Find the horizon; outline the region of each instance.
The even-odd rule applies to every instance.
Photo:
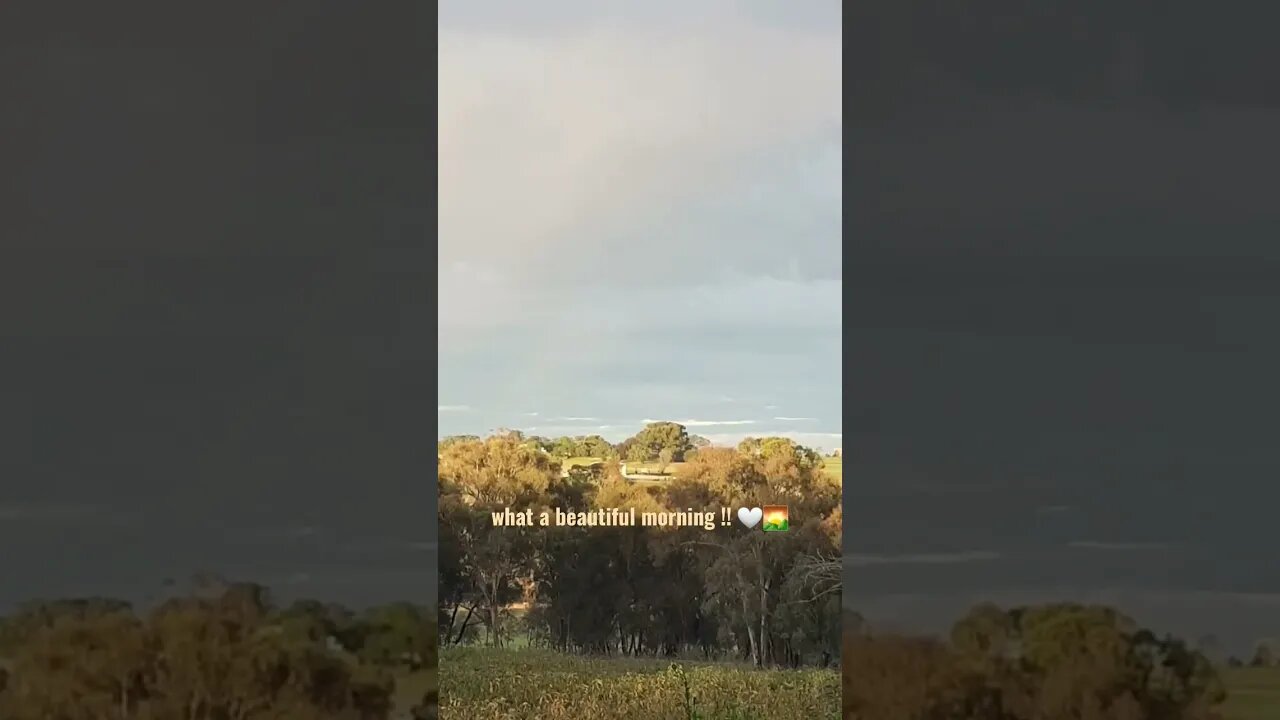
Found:
[[[613,444],[617,444],[633,436],[652,422],[672,422],[682,425],[690,435],[704,438],[714,447],[734,447],[746,438],[780,437],[789,439],[807,448],[829,452],[840,449],[841,432],[807,432],[776,428],[789,426],[762,422],[760,426],[755,425],[755,421],[713,421],[646,418],[638,421],[621,421],[600,425],[502,425],[472,432],[440,433],[438,440],[461,436],[491,437],[505,430],[515,430],[527,436],[552,438],[598,436]],[[734,432],[706,432],[704,428],[749,427],[753,429],[745,429]],[[570,421],[598,420],[594,418],[561,418]]]

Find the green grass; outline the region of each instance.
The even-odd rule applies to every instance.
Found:
[[[803,718],[834,720],[840,716],[840,679],[837,670],[758,670],[735,663],[682,663],[678,666],[665,659],[602,658],[570,656],[543,650],[501,650],[465,647],[440,651],[441,716],[485,720],[535,718],[546,720],[625,718],[639,720],[743,720],[761,717],[767,707],[770,720],[799,720]]]
[[[823,459],[823,469],[829,474],[842,481],[842,465],[843,457],[837,457],[833,458],[829,457]]]
[[[1220,671],[1226,686],[1228,697],[1221,709],[1224,720],[1280,720],[1280,667],[1268,668],[1228,668]]]

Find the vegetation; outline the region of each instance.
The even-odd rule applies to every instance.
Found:
[[[689,692],[708,701],[696,717],[733,717],[739,706],[758,713],[760,705],[730,705],[727,698],[750,686],[762,692],[774,687],[813,690],[826,679],[834,689],[839,658],[840,482],[822,469],[822,457],[783,437],[748,440],[736,448],[700,447],[675,423],[654,423],[615,450],[617,456],[681,463],[670,480],[655,484],[629,483],[612,463],[562,472],[562,463],[520,433],[506,432],[487,438],[452,439],[440,445],[440,638],[447,654],[478,645],[488,648],[471,655],[446,654],[466,661],[441,675],[442,708],[467,708],[466,717],[558,717],[557,713],[594,712],[595,706],[569,703],[569,693],[590,694],[600,702],[626,703],[626,693],[649,694],[641,715],[614,714],[610,717],[684,717],[696,708],[667,691],[676,686],[667,664],[693,658],[720,666],[688,665],[681,677],[691,681]],[[638,513],[710,512],[712,523],[661,527],[602,525],[494,526],[493,514],[507,509],[587,514],[611,508],[633,509]],[[788,504],[792,520],[789,532],[768,534],[738,525],[721,526],[721,508]],[[480,694],[479,675],[467,667],[525,667]],[[838,713],[834,691],[815,695],[830,702],[809,714],[831,717]],[[616,691],[598,689],[604,672],[626,678]],[[521,707],[524,692],[535,693],[539,701]],[[533,714],[510,715],[511,702]]]
[[[1109,607],[1062,604],[1006,609],[981,604],[957,622],[946,640],[872,633],[855,613],[845,615],[843,658],[843,717],[852,719],[953,720],[1204,720],[1259,720],[1280,717],[1280,679],[1275,668],[1239,668],[1219,672],[1202,653],[1173,637],[1158,637]]]
[[[1224,720],[1280,720],[1280,666],[1269,667],[1239,667],[1223,669],[1221,673],[1227,690],[1227,698],[1221,709]]]
[[[597,657],[578,657],[545,650],[502,650],[454,647],[442,651],[441,686],[447,689],[440,712],[446,717],[471,718],[537,718],[549,720],[593,718],[734,720],[763,717],[779,720],[832,720],[839,717],[839,678],[830,670],[756,670],[748,666],[721,663],[675,663],[653,658],[602,659]]]
[[[391,717],[432,717],[435,712],[434,672],[437,645],[435,611],[401,603],[357,613],[335,605],[303,600],[284,608],[273,607],[266,589],[250,583],[227,583],[216,588],[173,599],[142,615],[124,602],[99,598],[30,603],[0,623],[0,716],[8,720],[268,720],[303,717],[316,720],[378,720]],[[407,681],[397,689],[397,678]]]

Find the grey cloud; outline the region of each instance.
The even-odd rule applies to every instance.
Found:
[[[103,506],[80,504],[66,504],[42,502],[30,502],[28,503],[16,503],[0,504],[0,520],[9,521],[60,522],[80,521],[87,519],[114,519],[122,517],[122,514]]]
[[[680,255],[750,261],[752,267],[774,269],[778,232],[789,232],[792,246],[820,248],[821,258],[838,257],[840,205],[839,127],[840,41],[838,27],[822,32],[781,31],[736,20],[712,33],[688,32],[653,34],[638,28],[616,27],[539,40],[497,36],[441,34],[442,72],[440,94],[441,266],[483,253],[526,275],[539,262],[551,273],[632,266],[618,255],[638,250],[636,231],[649,251],[663,246]],[[736,221],[746,231],[763,223],[743,213],[784,212],[797,201],[825,210],[821,229],[810,228],[815,212],[803,212],[773,221],[767,244],[756,241],[752,252],[743,250],[743,233],[723,226]],[[827,138],[821,150],[798,162],[792,144]],[[734,238],[732,255],[711,251],[716,236]],[[680,263],[652,276],[681,275],[703,263]],[[782,147],[784,157],[754,171],[743,164],[759,163]],[[738,197],[729,213],[716,207],[725,191]],[[556,79],[530,94],[530,75]],[[657,66],[650,49],[656,40],[667,49]],[[762,179],[778,176],[781,188],[761,185]],[[756,193],[774,194],[770,203],[759,203]],[[489,211],[495,203],[507,208],[502,214]],[[502,297],[520,297],[513,286]],[[553,251],[573,246],[572,254]]]
[[[711,420],[683,419],[674,421],[683,426],[693,428],[700,427],[723,426],[748,425],[756,424],[754,420]],[[659,421],[647,418],[641,422],[647,424]]]
[[[1169,543],[1150,542],[1124,542],[1083,540],[1068,542],[1068,547],[1082,549],[1108,551],[1141,551],[1173,549],[1175,545]]]
[[[651,2],[599,2],[595,0],[547,0],[534,4],[497,0],[445,0],[439,4],[439,24],[444,31],[457,29],[525,35],[561,34],[601,26],[640,26],[687,29],[692,24],[709,26],[745,17],[774,26],[823,29],[840,27],[842,4],[830,0],[798,3],[781,0],[702,0],[692,3],[675,0],[655,0]],[[709,27],[705,32],[715,32]]]
[[[851,553],[845,553],[843,560],[846,567],[855,567],[877,565],[930,565],[986,562],[1000,559],[1002,554],[988,551],[967,551],[952,553],[922,553],[895,555],[882,555]]]
[[[791,409],[839,430],[842,180],[839,25],[797,21],[813,12],[840,14],[838,2],[801,10],[785,4],[716,2],[670,9],[553,3],[531,14],[515,7],[499,16],[478,4],[441,10],[439,368],[442,386],[465,388],[473,406],[508,410],[441,415],[441,433],[482,432],[511,423],[515,408],[533,406],[554,419],[536,426],[542,434],[607,433],[612,440],[634,433],[631,418],[724,418],[726,397],[755,405],[785,395]],[[586,427],[587,418],[604,418],[605,427]],[[655,65],[653,42],[665,47]]]

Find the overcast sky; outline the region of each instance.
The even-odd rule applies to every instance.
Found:
[[[302,1],[266,5],[245,16],[220,6],[156,7],[142,17],[93,4],[76,12],[20,13],[0,21],[0,94],[11,99],[0,112],[0,355],[0,542],[6,560],[0,607],[25,598],[95,594],[147,600],[173,579],[204,571],[268,583],[283,596],[309,595],[347,602],[429,599],[435,585],[433,460],[422,440],[432,433],[431,238],[433,97],[422,73],[430,64],[432,19],[425,3],[395,16],[394,6]]]
[[[839,2],[494,2],[452,1],[441,3],[439,119],[439,431],[443,435],[518,428],[537,435],[596,434],[621,441],[650,420],[676,420],[715,442],[734,442],[746,435],[781,434],[827,449],[841,446],[841,39]]]
[[[849,242],[852,248],[846,363],[855,370],[845,400],[850,420],[845,489],[846,603],[887,625],[940,631],[975,602],[1090,601],[1114,604],[1143,622],[1190,638],[1213,633],[1243,655],[1258,638],[1280,635],[1280,572],[1274,545],[1280,459],[1274,438],[1280,344],[1274,328],[1280,309],[1280,216],[1273,195],[1280,155],[1270,137],[1280,120],[1280,100],[1233,44],[1244,21],[1175,3],[1153,23],[1126,3],[1098,4],[1080,22],[1091,30],[1087,47],[1057,15],[1036,4],[986,15],[980,6],[936,6],[868,3],[860,26],[878,39],[852,42],[862,74],[850,81],[851,104],[873,110],[850,117]]]

